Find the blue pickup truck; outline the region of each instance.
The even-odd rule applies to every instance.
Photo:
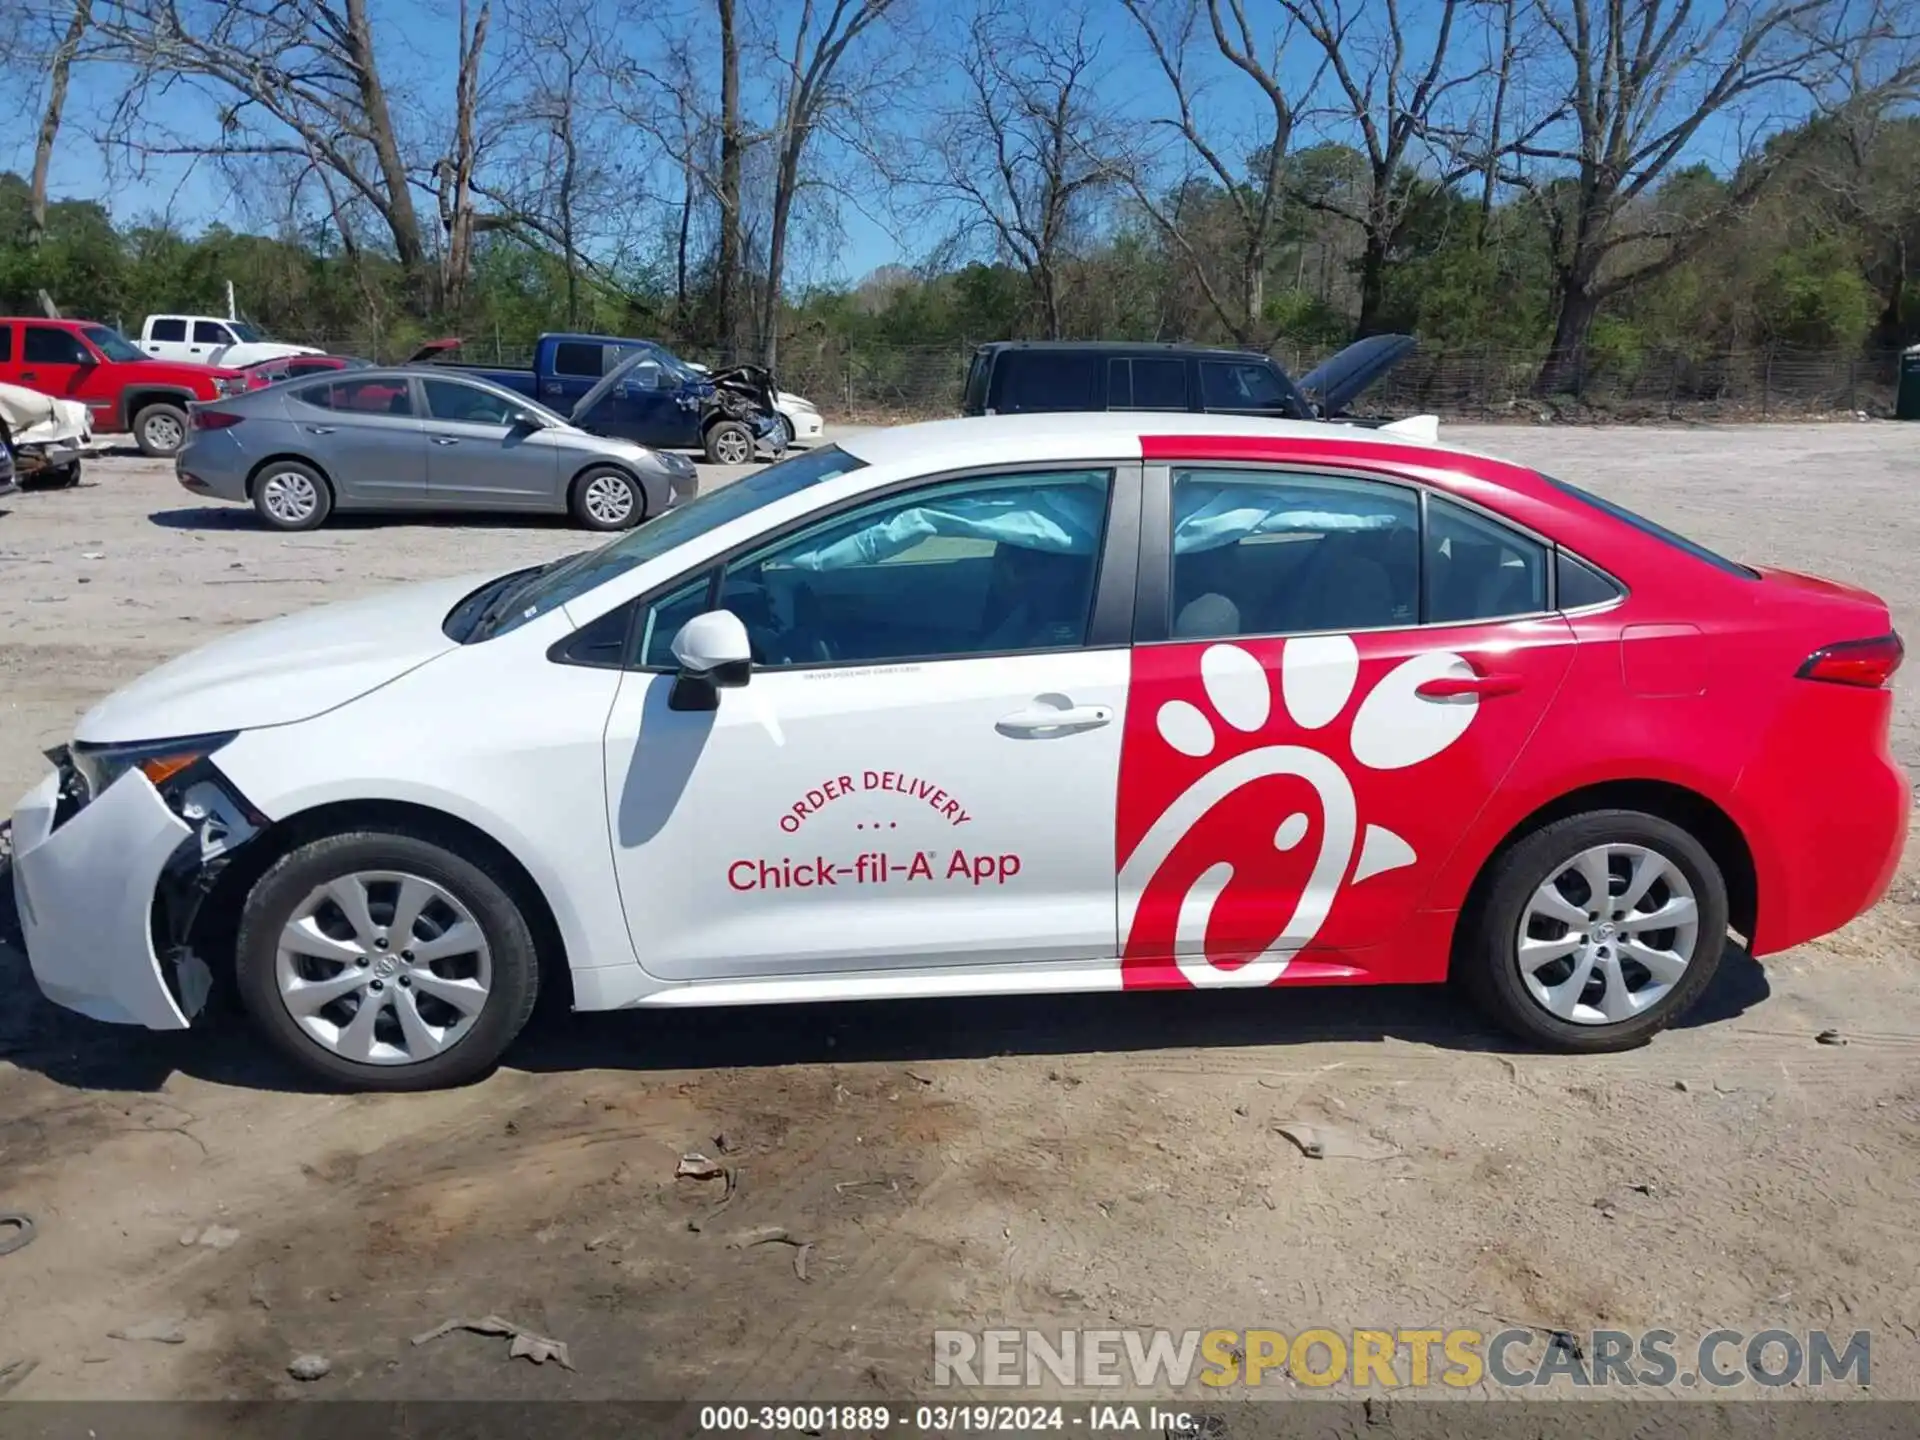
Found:
[[[751,366],[710,373],[697,370],[654,341],[557,332],[538,337],[529,369],[457,364],[448,358],[462,345],[458,338],[433,341],[411,356],[412,362],[458,369],[523,393],[588,430],[660,449],[699,450],[715,464],[747,464],[761,446],[780,449],[786,434],[774,409],[770,377]]]

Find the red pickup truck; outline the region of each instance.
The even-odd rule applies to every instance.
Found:
[[[183,446],[188,435],[188,403],[231,397],[253,387],[248,375],[238,370],[191,363],[163,361],[146,356],[110,326],[88,321],[0,317],[0,382],[19,385],[59,398],[79,400],[88,406],[96,433],[130,432],[143,454],[169,458]]]

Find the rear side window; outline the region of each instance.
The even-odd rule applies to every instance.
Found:
[[[393,379],[361,379],[309,385],[295,392],[293,398],[312,406],[344,413],[401,416],[410,416],[412,412],[409,389],[405,382]]]
[[[999,413],[1083,411],[1096,409],[1096,386],[1099,376],[1099,358],[1087,353],[1034,352],[1012,351],[1001,354],[995,373],[994,409]]]
[[[1188,409],[1186,363],[1182,360],[1170,358],[1137,358],[1113,358],[1108,365],[1107,409],[1112,410],[1171,410],[1184,411]]]
[[[13,348],[12,327],[0,323],[0,364],[11,361]]]
[[[1548,551],[1544,545],[1476,513],[1437,496],[1430,496],[1424,545],[1425,617],[1428,623],[1456,623],[1504,618],[1546,611]]]
[[[1543,474],[1543,478],[1560,490],[1625,524],[1673,547],[1728,574],[1747,579],[1758,579],[1758,573],[1751,568],[1731,560],[1632,511],[1565,481]]]
[[[183,342],[186,338],[187,327],[185,319],[156,319],[151,328],[151,340],[158,342]]]
[[[1283,413],[1287,411],[1287,394],[1271,365],[1255,360],[1240,361],[1203,361],[1200,366],[1202,388],[1205,407],[1211,411],[1249,411]]]
[[[554,359],[554,373],[571,376],[599,378],[602,373],[603,347],[598,344],[583,342],[560,342],[555,346]]]

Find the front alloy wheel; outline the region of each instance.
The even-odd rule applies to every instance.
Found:
[[[286,1057],[330,1083],[360,1090],[422,1090],[457,1084],[481,1075],[497,1061],[531,1015],[538,988],[538,960],[532,935],[503,863],[453,837],[422,831],[354,831],[307,842],[276,861],[255,885],[244,904],[235,954],[239,993],[253,1019]]]

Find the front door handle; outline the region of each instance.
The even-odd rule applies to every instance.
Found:
[[[1439,677],[1416,686],[1415,693],[1421,699],[1443,701],[1486,698],[1514,693],[1522,687],[1522,676],[1510,673],[1498,673],[1484,675]]]
[[[1037,705],[1004,717],[996,723],[996,730],[1009,736],[1043,738],[1074,733],[1107,725],[1114,717],[1113,709],[1105,706],[1070,706],[1062,708]]]
[[[335,427],[318,425],[307,425],[302,427],[308,433],[316,435],[329,435],[335,433]]]
[[[459,443],[458,439],[454,437],[442,436],[432,436],[432,442],[437,445],[450,446]]]

